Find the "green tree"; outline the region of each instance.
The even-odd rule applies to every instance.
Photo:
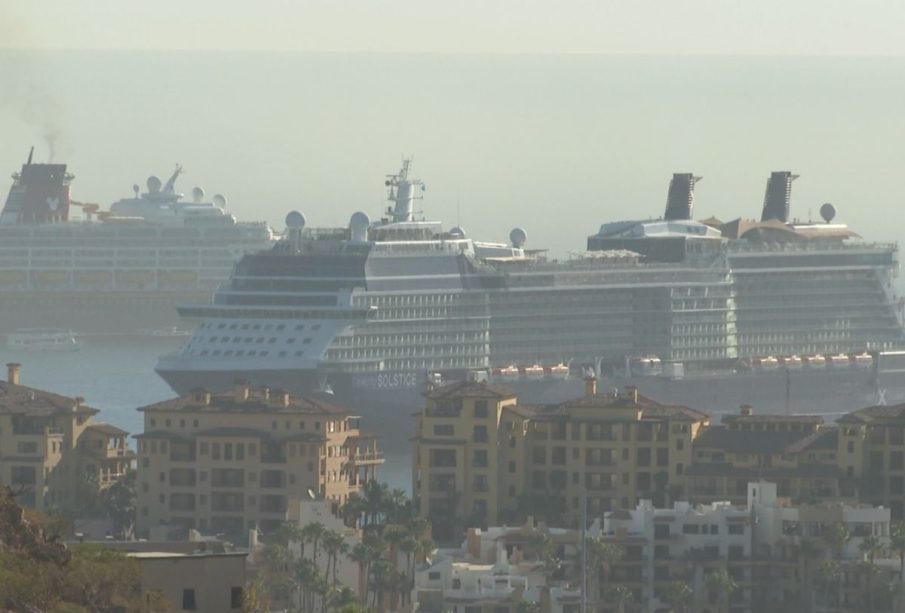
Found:
[[[812,578],[813,571],[812,566],[814,561],[820,557],[820,551],[812,539],[802,539],[798,544],[796,548],[796,555],[802,570],[802,586],[800,602],[801,610],[806,611],[812,611],[814,607],[814,592]]]
[[[716,599],[717,607],[717,613],[724,610],[724,603],[728,604],[728,600],[738,587],[725,568],[721,567],[708,573],[705,577],[705,584],[710,594]]]
[[[684,581],[676,580],[668,584],[664,592],[664,599],[670,606],[672,613],[686,613],[693,602],[694,596],[694,591],[690,584]]]
[[[124,540],[131,538],[134,526],[134,519],[136,515],[136,482],[137,474],[136,470],[130,470],[125,476],[114,483],[100,493],[100,502],[103,513],[114,521],[114,530],[117,538]]]
[[[269,599],[267,598],[266,587],[259,579],[258,581],[247,582],[243,589],[241,609],[242,613],[269,613],[270,609]]]
[[[816,576],[816,581],[821,594],[826,595],[832,595],[829,599],[831,604],[835,607],[839,607],[838,596],[838,586],[841,579],[841,570],[838,562],[830,560],[821,562],[818,566]]]
[[[627,587],[623,585],[613,584],[615,585],[608,585],[604,590],[604,597],[605,601],[613,605],[615,608],[616,613],[625,613],[627,606],[631,604],[633,598],[631,590]]]

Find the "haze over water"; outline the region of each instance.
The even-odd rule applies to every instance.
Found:
[[[230,209],[241,219],[265,219],[279,228],[288,209],[304,210],[311,225],[346,225],[351,212],[363,210],[376,219],[385,206],[382,175],[397,170],[402,153],[415,155],[415,171],[426,183],[424,215],[462,226],[474,237],[504,240],[515,224],[528,230],[530,248],[549,247],[556,256],[583,249],[585,237],[607,220],[661,216],[670,173],[689,170],[706,177],[697,189],[696,217],[758,216],[765,182],[771,170],[789,169],[802,175],[793,188],[793,215],[816,218],[821,202],[834,202],[842,220],[870,239],[897,240],[905,219],[901,199],[905,133],[905,58],[663,56],[318,54],[296,52],[0,51],[0,80],[6,91],[0,111],[0,171],[15,172],[34,143],[38,161],[49,155],[43,138],[49,124],[55,127],[56,159],[71,165],[74,199],[108,205],[153,173],[165,177],[178,161],[187,169],[178,186],[186,193],[195,185],[228,196]]]

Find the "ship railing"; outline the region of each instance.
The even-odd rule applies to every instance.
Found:
[[[860,250],[897,251],[897,244],[889,242],[813,242],[771,243],[752,243],[744,241],[729,243],[728,251],[733,253],[754,252],[759,253],[782,252],[796,252],[807,251],[811,252],[832,251],[855,251]]]

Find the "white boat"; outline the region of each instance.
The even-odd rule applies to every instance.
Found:
[[[546,374],[545,369],[541,366],[536,364],[534,365],[525,367],[524,371],[525,377],[529,380],[539,380],[544,378]]]
[[[515,365],[510,365],[510,366],[502,368],[499,373],[501,378],[505,381],[514,381],[518,379],[520,374],[518,369]]]
[[[173,327],[154,329],[143,329],[138,331],[139,335],[147,337],[158,338],[183,338],[191,335],[190,331],[180,329],[174,325]]]
[[[34,351],[77,351],[82,347],[82,342],[73,331],[69,330],[45,328],[32,328],[28,329],[22,329],[8,335],[6,345],[10,349]]]
[[[550,367],[550,375],[555,379],[566,379],[569,377],[570,371],[569,367],[562,363],[558,364]]]

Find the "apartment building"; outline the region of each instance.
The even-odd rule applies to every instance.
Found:
[[[153,526],[167,526],[182,530],[192,528],[205,532],[224,533],[241,540],[255,527],[266,534],[287,520],[298,521],[300,500],[315,498],[329,500],[338,505],[376,476],[377,468],[384,462],[375,435],[360,431],[360,419],[344,408],[325,400],[292,396],[286,392],[252,388],[242,380],[229,393],[215,394],[199,389],[189,395],[142,407],[144,430],[138,437],[137,533],[146,535]]]
[[[855,493],[837,463],[838,430],[826,426],[822,417],[811,415],[755,415],[752,406],[742,406],[739,415],[722,415],[721,424],[704,428],[694,442],[694,456],[692,464],[686,472],[686,497],[693,502],[725,500],[742,505],[746,503],[748,481],[763,479],[776,483],[780,496],[812,501],[845,499],[854,501]]]
[[[7,380],[0,383],[0,485],[10,485],[17,494],[17,502],[43,510],[68,508],[74,503],[78,488],[96,483],[99,488],[107,487],[125,475],[132,467],[134,455],[126,446],[127,432],[108,424],[94,422],[93,418],[99,411],[84,404],[84,398],[72,398],[21,385],[21,364],[11,363],[7,365]]]
[[[874,567],[869,569],[861,549],[866,537],[874,536],[881,545],[889,543],[890,513],[888,508],[822,502],[810,505],[793,506],[789,499],[777,495],[777,484],[764,481],[746,483],[746,502],[739,506],[722,501],[706,505],[678,502],[667,508],[657,508],[648,500],[641,501],[634,509],[609,512],[588,531],[593,537],[622,546],[624,556],[612,566],[608,580],[631,589],[633,595],[630,610],[649,611],[669,610],[668,587],[677,581],[687,585],[693,598],[687,609],[697,611],[727,611],[744,613],[768,610],[857,611],[868,610],[867,600],[875,597],[876,610],[890,610],[889,593],[881,607],[881,585],[887,585],[898,569],[898,561],[877,559]],[[708,585],[707,576],[723,568],[736,586],[729,595],[720,597]],[[833,524],[844,526],[847,537],[838,551],[833,551],[822,537]],[[831,561],[839,573],[832,590],[820,584],[820,563]],[[591,601],[606,604],[603,593],[590,593]],[[810,542],[812,553],[801,555],[804,541]],[[602,586],[602,577],[588,585]]]
[[[891,511],[893,519],[900,520],[905,518],[905,404],[891,406],[877,406],[865,408],[846,414],[836,421],[839,429],[837,455],[840,468],[858,491],[861,500],[888,507]]]
[[[589,513],[599,513],[633,504],[639,497],[664,496],[673,487],[684,483],[686,468],[692,464],[692,441],[709,420],[706,414],[686,407],[663,405],[640,395],[635,387],[615,393],[597,394],[596,379],[587,379],[584,397],[555,405],[540,407],[519,405],[515,393],[502,386],[486,382],[470,381],[429,390],[425,409],[417,417],[413,459],[413,491],[420,513],[433,521],[436,539],[454,535],[457,521],[470,525],[494,524],[532,511],[521,503],[526,498],[559,500],[561,517],[566,526],[578,523],[581,496],[587,495]]]

